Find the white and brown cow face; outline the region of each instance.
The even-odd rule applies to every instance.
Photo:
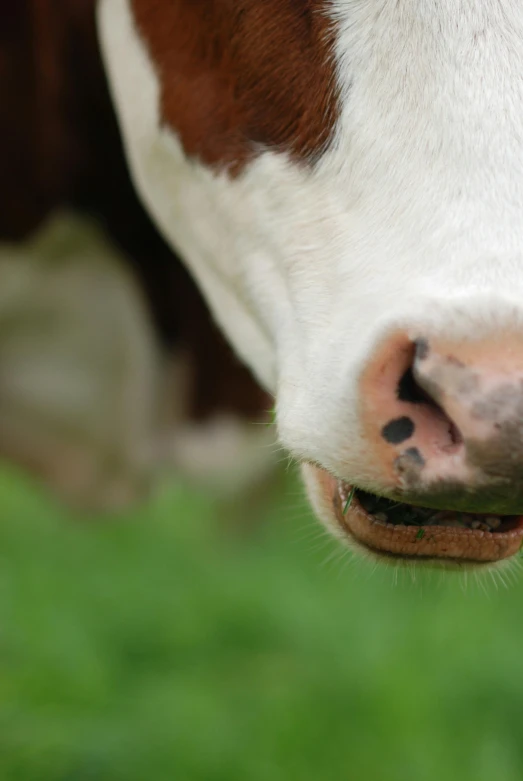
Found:
[[[310,496],[319,515],[340,537],[385,556],[478,563],[501,560],[517,552],[523,535],[523,383],[523,12],[520,0],[443,0],[439,2],[366,0],[101,0],[99,19],[105,59],[136,185],[164,234],[185,259],[229,339],[266,388],[276,395],[280,439],[304,465]]]

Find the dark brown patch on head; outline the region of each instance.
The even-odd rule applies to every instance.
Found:
[[[178,133],[187,154],[210,166],[226,167],[235,175],[264,147],[286,150],[300,160],[313,161],[325,148],[332,136],[337,114],[337,96],[334,74],[332,21],[327,17],[328,4],[325,0],[171,0],[131,0],[132,7],[137,25],[153,60],[161,83],[161,110],[163,121]]]
[[[412,437],[415,430],[415,425],[411,418],[404,416],[391,421],[383,427],[381,434],[384,440],[391,444],[399,444]]]

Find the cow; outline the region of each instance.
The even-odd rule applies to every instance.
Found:
[[[29,197],[27,212],[35,221],[45,199],[54,206],[61,201],[97,214],[139,274],[164,333],[175,315],[189,323],[188,345],[197,322],[186,314],[171,275],[190,273],[222,333],[265,393],[274,397],[279,442],[300,464],[312,507],[328,528],[349,546],[382,559],[461,567],[491,565],[516,555],[523,537],[523,15],[517,0],[403,0],[98,0],[26,0],[19,7],[32,10],[32,30],[41,33],[43,93],[18,88],[18,71],[27,67],[27,56],[12,65],[12,117],[22,117],[22,135],[7,128],[1,149],[48,149],[18,174],[18,204]],[[260,412],[264,403],[251,384],[235,400],[257,399],[249,413]],[[48,182],[51,168],[54,191],[43,195],[30,179],[38,175]],[[0,224],[25,232],[17,210]],[[37,126],[33,97],[50,120]],[[208,385],[223,370],[212,366]],[[13,26],[23,12],[12,8]],[[236,383],[226,381],[225,397]]]

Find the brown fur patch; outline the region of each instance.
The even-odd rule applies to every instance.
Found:
[[[136,22],[155,64],[161,83],[161,109],[163,120],[179,134],[187,154],[210,166],[227,167],[232,174],[238,174],[261,148],[277,148],[287,151],[300,160],[313,161],[326,147],[333,134],[338,108],[338,99],[334,75],[332,22],[327,18],[327,0],[169,0],[131,0]]]

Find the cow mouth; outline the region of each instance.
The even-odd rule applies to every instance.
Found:
[[[332,509],[336,527],[342,535],[367,550],[385,558],[467,564],[493,563],[511,557],[519,551],[523,540],[523,515],[510,515],[480,514],[428,508],[390,499],[372,494],[336,479],[322,470],[316,470],[323,473],[318,475],[324,497]]]

